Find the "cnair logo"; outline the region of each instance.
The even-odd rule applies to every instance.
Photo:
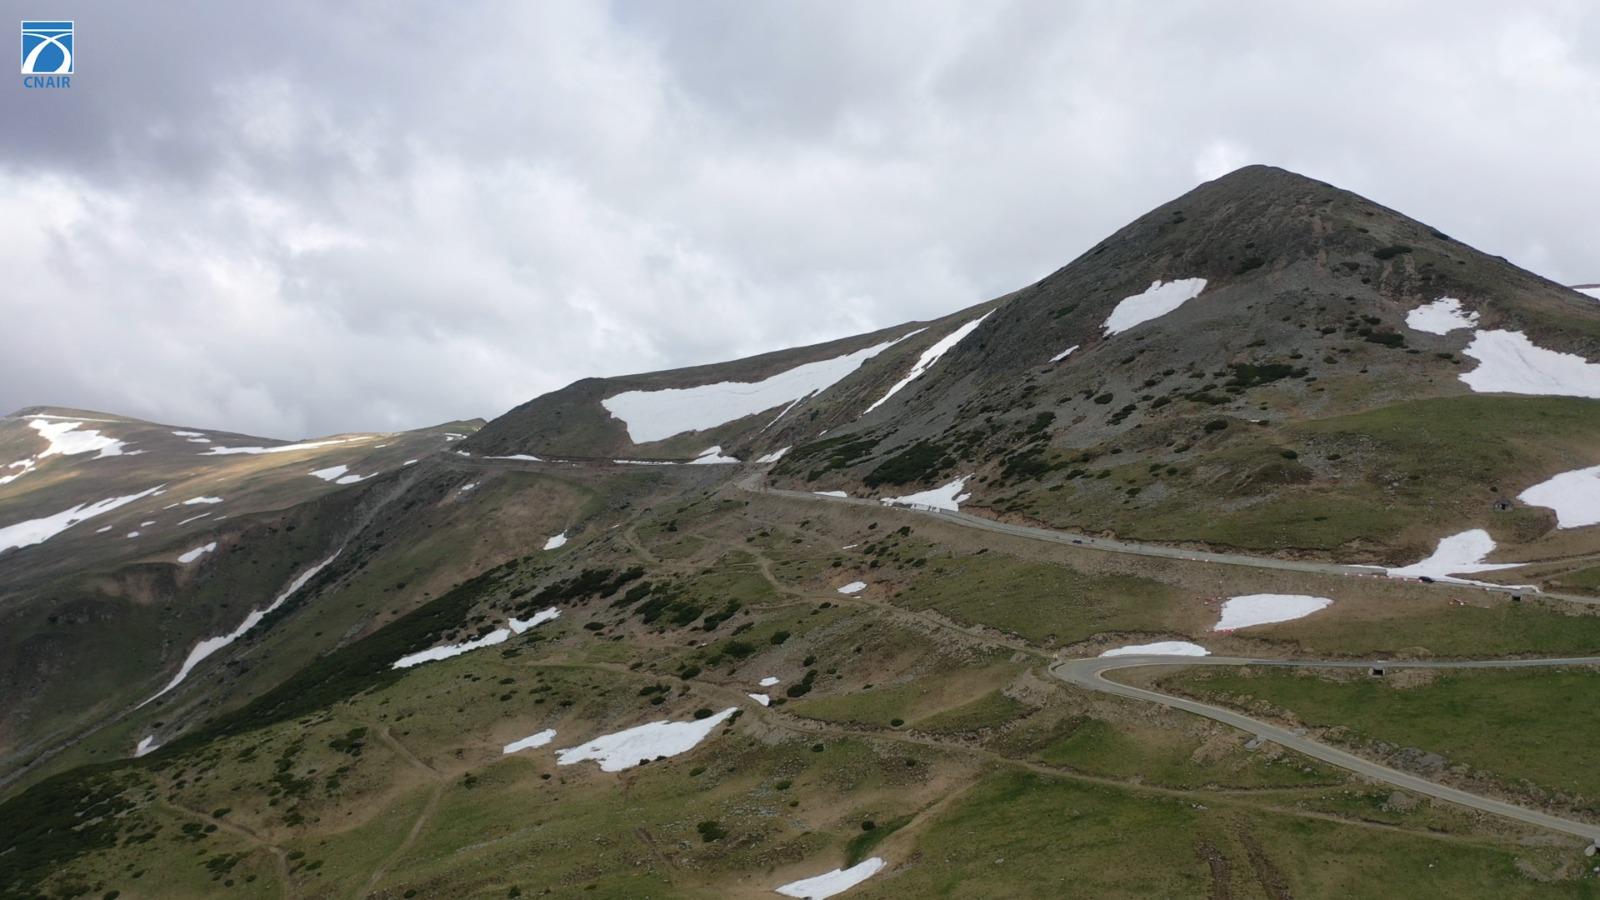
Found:
[[[73,21],[33,21],[23,20],[21,24],[21,73],[25,76],[62,76],[41,78],[25,78],[24,83],[28,86],[67,86],[75,68]]]

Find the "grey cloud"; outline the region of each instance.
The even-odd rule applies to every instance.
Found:
[[[0,270],[10,274],[0,309],[0,408],[52,402],[280,436],[409,426],[499,411],[573,379],[711,361],[931,316],[1016,288],[1053,270],[1132,217],[1205,179],[1248,161],[1278,164],[1349,187],[1561,281],[1600,280],[1600,225],[1592,198],[1600,196],[1600,15],[1583,3],[1355,3],[1334,10],[1290,4],[973,4],[928,0],[852,7],[735,3],[370,4],[80,4],[79,72],[70,91],[1,90],[0,165]]]

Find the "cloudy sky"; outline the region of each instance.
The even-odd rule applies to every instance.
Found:
[[[69,405],[278,437],[409,427],[498,412],[576,379],[714,361],[942,314],[1037,280],[1148,208],[1246,162],[1278,164],[1350,188],[1559,281],[1600,281],[1600,12],[1593,2],[1142,2],[600,3],[4,2],[12,16],[75,18],[79,67],[69,90],[24,90],[18,75],[0,93],[0,412],[35,404]]]

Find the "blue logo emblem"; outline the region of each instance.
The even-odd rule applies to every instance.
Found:
[[[21,74],[26,75],[69,75],[74,73],[73,21],[25,21],[21,21]]]

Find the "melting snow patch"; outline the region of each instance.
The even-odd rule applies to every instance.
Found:
[[[780,683],[780,679],[775,676],[766,676],[759,681],[757,685],[764,687],[769,687]]]
[[[937,488],[899,497],[881,498],[882,503],[890,505],[900,505],[912,507],[953,511],[959,511],[959,504],[970,498],[971,494],[962,492],[966,482],[972,476],[964,476]]]
[[[1171,312],[1199,294],[1207,284],[1205,278],[1191,278],[1169,282],[1153,281],[1150,287],[1140,294],[1128,297],[1121,301],[1106,320],[1103,327],[1107,335],[1115,335]]]
[[[211,542],[181,554],[177,560],[182,564],[188,565],[194,562],[204,555],[215,550],[217,546],[217,542]]]
[[[1224,603],[1220,620],[1214,627],[1213,631],[1228,631],[1252,626],[1293,620],[1307,616],[1332,604],[1332,599],[1305,595],[1256,594],[1234,597]]]
[[[838,594],[853,595],[865,589],[867,583],[860,581],[853,581],[837,589]]]
[[[419,461],[416,459],[409,459],[402,462],[402,467],[409,466],[414,464]]]
[[[209,448],[203,455],[239,455],[244,454],[253,455],[283,453],[317,448],[345,443],[356,440],[358,438],[341,438],[319,441],[298,443],[268,447],[228,447],[214,446]]]
[[[1573,289],[1594,299],[1600,300],[1600,285],[1586,285],[1584,286],[1578,286]]]
[[[155,743],[154,735],[149,735],[141,739],[136,746],[134,753],[134,758],[140,758],[159,748],[161,745]]]
[[[349,471],[346,465],[339,465],[313,471],[308,473],[325,481],[342,485],[357,483],[372,477],[374,475],[362,476],[351,474],[345,474]]]
[[[111,531],[114,526],[107,525],[100,528],[96,529],[96,534],[100,534],[105,533]]]
[[[468,492],[474,490],[478,486],[478,482],[472,482],[462,486],[459,490],[462,492]]]
[[[522,620],[512,617],[508,620],[508,625],[512,632],[519,635],[530,629],[546,622],[559,618],[561,612],[553,606],[535,613],[532,617],[526,620]]]
[[[1386,569],[1386,574],[1393,578],[1417,578],[1428,577],[1436,580],[1465,584],[1484,584],[1480,582],[1450,577],[1454,575],[1476,573],[1519,567],[1518,563],[1494,564],[1482,562],[1497,546],[1490,535],[1482,529],[1474,529],[1441,539],[1435,551],[1430,557],[1406,567]]]
[[[678,722],[660,720],[599,737],[584,744],[557,752],[557,765],[570,765],[586,760],[595,760],[604,772],[621,771],[658,758],[675,756],[690,751],[737,711],[737,707],[729,707],[716,714],[703,719]]]
[[[550,743],[555,737],[557,733],[554,729],[547,729],[508,744],[503,747],[503,755],[508,755],[526,749],[541,747]]]
[[[5,468],[12,469],[19,469],[21,470],[8,475],[0,476],[0,486],[8,484],[27,474],[36,468],[36,462],[34,458],[30,457],[10,464]]]
[[[97,451],[96,459],[121,455],[126,445],[121,441],[103,435],[97,430],[77,431],[83,421],[49,421],[37,418],[30,420],[29,425],[48,441],[50,446],[36,456],[39,460],[54,455],[75,455]]]
[[[431,648],[404,656],[391,665],[393,669],[409,668],[427,662],[447,659],[485,647],[497,645],[508,640],[512,633],[509,628],[498,628],[479,638],[461,643]]]
[[[1450,331],[1475,327],[1479,317],[1477,311],[1463,310],[1460,300],[1452,297],[1441,297],[1436,300],[1412,310],[1407,314],[1406,323],[1412,329],[1438,335],[1447,335]]]
[[[204,437],[203,433],[190,431],[178,430],[172,430],[171,434],[182,437]]]
[[[1100,657],[1109,657],[1151,655],[1168,656],[1209,656],[1209,651],[1195,643],[1180,641],[1164,641],[1146,644],[1128,645],[1103,652]]]
[[[160,488],[153,488],[137,494],[112,498],[89,504],[82,504],[51,516],[21,522],[0,528],[0,552],[40,544],[73,526],[94,517],[156,493]]]
[[[886,861],[878,857],[871,857],[847,869],[836,869],[820,875],[782,885],[776,888],[776,892],[785,896],[807,900],[825,900],[859,885],[883,869]]]
[[[705,450],[689,464],[701,465],[710,464],[735,464],[741,462],[737,458],[721,455],[722,449],[720,445],[713,445]]]
[[[831,490],[829,491],[814,491],[813,493],[819,496],[838,498],[847,498],[848,496],[847,492],[839,490]]]
[[[907,375],[894,385],[881,397],[866,408],[862,416],[873,411],[927,371],[947,353],[980,326],[991,313],[987,313],[957,328],[925,350],[911,368]]]
[[[343,548],[306,570],[290,582],[264,609],[251,611],[233,631],[225,635],[205,639],[196,644],[177,673],[167,685],[138,705],[137,709],[149,703],[174,688],[185,679],[195,666],[209,656],[229,645],[251,629],[280,606],[334,560]]]
[[[1460,380],[1477,392],[1568,396],[1600,398],[1600,364],[1590,363],[1580,356],[1550,350],[1536,346],[1521,331],[1478,331],[1463,353],[1481,362],[1473,371],[1459,375]]]
[[[140,536],[140,531],[135,530],[135,531],[128,532],[125,536],[127,539],[131,539],[136,538]]]
[[[513,454],[515,455],[493,456],[485,457],[488,459],[497,459],[521,461],[540,462],[543,460],[535,456],[524,454]]]
[[[770,705],[770,695],[763,693],[748,693],[747,696],[761,705],[766,706]]]
[[[791,447],[787,446],[761,456],[755,461],[759,464],[769,464],[778,462],[784,455],[788,453]]]
[[[674,465],[674,462],[661,460],[642,460],[620,459],[615,459],[611,462],[621,465]]]
[[[1518,499],[1531,505],[1552,508],[1557,514],[1559,528],[1565,529],[1600,524],[1600,465],[1559,474],[1546,481],[1531,487],[1518,495]]]
[[[568,539],[565,532],[548,538],[543,547],[546,551],[557,549],[563,546],[567,543]]]
[[[722,382],[685,388],[624,392],[602,400],[602,405],[614,416],[623,421],[632,441],[637,444],[658,441],[686,431],[701,431],[811,396],[832,386],[855,371],[864,363],[903,338],[897,338],[843,356],[800,365],[756,382]]]
[[[212,505],[224,502],[224,499],[220,497],[201,496],[184,500],[181,505]]]
[[[182,526],[190,523],[210,516],[211,512],[206,512],[179,521],[177,526]]]
[[[1063,360],[1078,349],[1080,345],[1074,345],[1050,358],[1049,362],[1054,363]]]

